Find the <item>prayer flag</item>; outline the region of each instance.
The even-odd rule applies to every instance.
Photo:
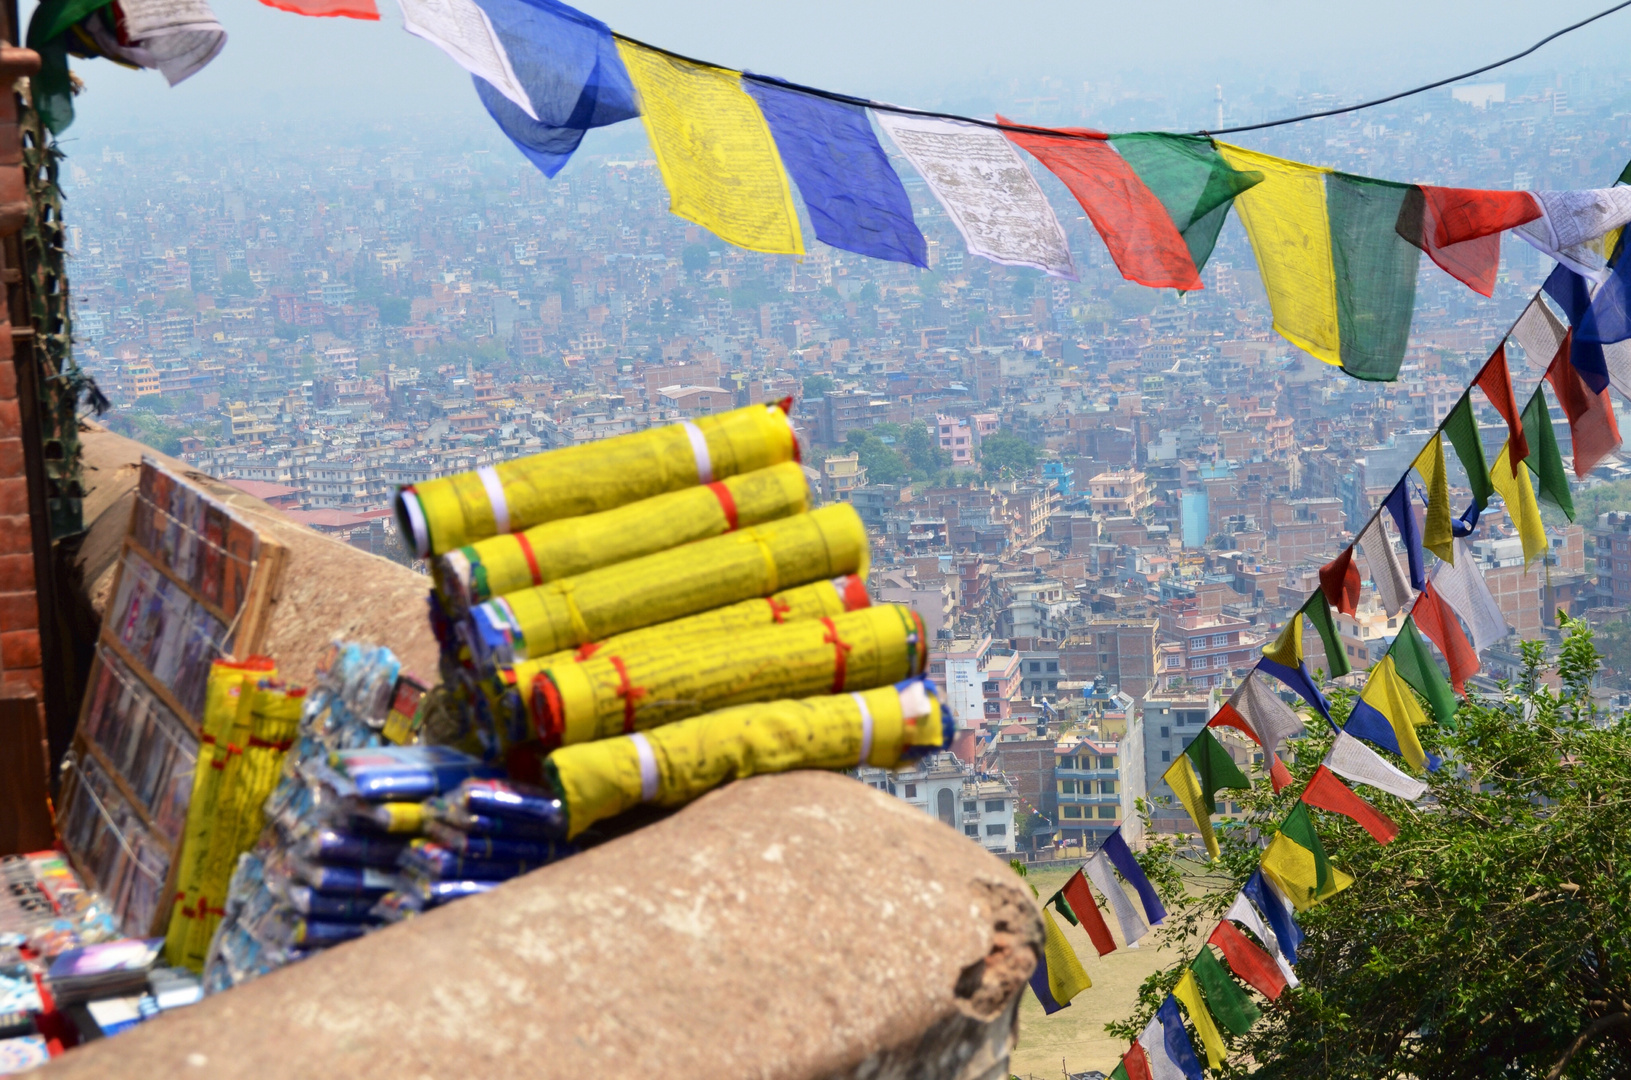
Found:
[[[1290,687],[1329,720],[1329,703],[1320,692],[1304,662],[1302,640],[1302,613],[1300,609],[1284,627],[1274,642],[1263,649],[1264,658],[1259,662],[1258,668],[1267,672]]]
[[[874,115],[946,210],[966,242],[971,253],[1005,265],[1028,266],[1071,280],[1076,278],[1065,234],[1048,200],[1011,143],[999,131],[974,124],[894,113],[874,108]]]
[[[1145,132],[1110,136],[1110,143],[1163,206],[1189,252],[1196,274],[1205,267],[1232,202],[1238,194],[1263,181],[1263,174],[1252,171],[1239,171],[1229,166],[1209,137]]]
[[[1378,755],[1358,739],[1346,732],[1339,732],[1324,763],[1334,772],[1353,782],[1367,784],[1406,800],[1414,802],[1427,792],[1426,784],[1407,775]]]
[[[511,102],[530,118],[537,119],[529,95],[518,79],[508,52],[493,22],[484,9],[473,0],[399,0],[405,30],[430,42],[478,79],[478,92],[483,81],[494,91]]]
[[[1220,1067],[1227,1055],[1221,1035],[1203,997],[1192,968],[1187,968],[1172,991],[1172,995],[1183,1004],[1191,1022],[1199,1034],[1207,1056],[1209,1067],[1215,1070]]]
[[[1554,299],[1564,311],[1571,326],[1578,325],[1584,318],[1591,300],[1592,283],[1566,266],[1559,264],[1543,284],[1543,291]],[[1593,393],[1604,391],[1611,382],[1604,346],[1582,340],[1571,332],[1566,339],[1568,362]]]
[[[1508,516],[1516,527],[1521,540],[1526,566],[1534,559],[1546,553],[1548,546],[1543,522],[1540,516],[1527,464],[1520,463],[1520,470],[1517,475],[1510,474],[1506,467],[1510,452],[1510,445],[1503,447],[1491,472],[1491,480],[1506,506]]]
[[[1418,632],[1413,618],[1407,617],[1389,650],[1399,677],[1425,699],[1435,720],[1444,726],[1452,726],[1458,705],[1455,694]]]
[[[1272,683],[1251,672],[1227,701],[1250,726],[1264,750],[1275,754],[1287,740],[1300,737],[1305,733],[1304,720],[1281,699]]]
[[[1240,924],[1253,932],[1262,946],[1274,959],[1275,963],[1289,986],[1296,987],[1299,983],[1292,965],[1294,958],[1289,958],[1284,952],[1275,931],[1266,924],[1260,910],[1249,900],[1247,891],[1243,888],[1223,918]],[[1260,892],[1268,890],[1258,870],[1248,884],[1256,883],[1254,890]],[[1280,910],[1286,921],[1290,922],[1290,904],[1283,904]],[[1295,923],[1290,926],[1295,930]]]
[[[1260,870],[1255,871],[1242,888],[1242,894],[1251,900],[1266,921],[1278,949],[1290,963],[1295,964],[1304,935],[1294,919],[1292,903],[1280,887]]]
[[[750,250],[768,253],[802,254],[804,250],[790,183],[769,127],[755,100],[744,90],[739,72],[681,60],[618,38],[616,44],[639,99],[645,129],[669,194],[671,213],[708,229],[725,241]]]
[[[1499,267],[1500,233],[1540,217],[1540,206],[1525,192],[1488,191],[1419,185],[1406,192],[1396,227],[1399,235],[1425,252],[1439,267],[1485,297],[1492,296]]]
[[[1390,615],[1396,614],[1404,608],[1411,599],[1412,591],[1387,535],[1379,513],[1360,535],[1358,542],[1366,560],[1368,572],[1379,601]]]
[[[1509,442],[1513,449],[1513,470],[1517,462],[1527,458],[1530,452],[1516,405],[1503,341],[1496,349],[1474,382],[1507,423],[1509,434]]]
[[[1322,642],[1328,666],[1327,678],[1335,678],[1348,674],[1351,668],[1324,593],[1316,590],[1304,603],[1300,613],[1307,615]]]
[[[928,268],[926,240],[916,225],[907,192],[879,144],[865,108],[799,91],[767,76],[746,75],[742,88],[757,102],[774,137],[782,162],[798,186],[818,239],[832,246],[867,256]]]
[[[1121,827],[1117,827],[1101,844],[1100,851],[1107,856],[1120,875],[1131,885],[1139,896],[1149,922],[1158,925],[1166,917],[1166,910],[1148,878],[1136,860],[1122,835]]]
[[[604,23],[555,0],[476,0],[489,21],[527,103],[525,107],[479,72],[472,73],[479,98],[506,137],[546,176],[554,177],[577,149],[587,129],[635,118],[639,113],[634,90],[609,28]]]
[[[1536,296],[1526,307],[1515,323],[1508,339],[1517,341],[1523,349],[1528,367],[1537,373],[1546,371],[1563,345],[1567,329],[1540,296]]]
[[[1489,470],[1471,400],[1470,394],[1464,394],[1446,418],[1442,427],[1443,434],[1449,438],[1466,473],[1477,509],[1481,511],[1487,504],[1494,491],[1489,479]]]
[[[1344,784],[1331,769],[1322,763],[1315,771],[1304,791],[1302,801],[1311,806],[1349,817],[1371,834],[1379,844],[1387,845],[1399,833],[1397,824],[1368,803]]]
[[[1353,885],[1353,878],[1330,864],[1305,805],[1300,802],[1287,817],[1261,856],[1260,865],[1263,872],[1300,912]]]
[[[1428,495],[1428,501],[1422,539],[1423,546],[1446,561],[1453,558],[1451,514],[1448,498],[1448,482],[1442,436],[1436,433],[1414,460],[1413,466],[1422,476]]]
[[[1433,583],[1429,582],[1412,611],[1412,618],[1418,629],[1437,645],[1450,670],[1450,681],[1458,693],[1465,695],[1464,681],[1480,669],[1479,660],[1454,614],[1441,600]]]
[[[1194,290],[1203,288],[1197,264],[1167,209],[1102,133],[1069,128],[1057,135],[1031,131],[1003,131],[1008,139],[1027,150],[1069,189],[1091,220],[1123,277],[1147,286]],[[999,115],[998,122],[1012,123]]]
[[[1253,942],[1233,926],[1227,914],[1208,939],[1209,944],[1217,945],[1234,974],[1273,1002],[1289,985],[1286,976],[1269,953]],[[1236,897],[1236,906],[1246,903],[1243,897]]]
[[[1291,617],[1270,645],[1263,646],[1263,655],[1277,664],[1287,667],[1294,667],[1301,664],[1304,659],[1302,619],[1303,612],[1300,608]]]
[[[1139,1037],[1154,1080],[1203,1080],[1204,1074],[1186,1030],[1175,998],[1169,994]]]
[[[1225,747],[1216,740],[1209,729],[1204,730],[1190,743],[1163,775],[1178,800],[1193,819],[1210,856],[1216,859],[1220,853],[1209,816],[1217,812],[1215,794],[1219,788],[1250,789],[1249,781],[1234,762]]]
[[[1203,945],[1189,968],[1204,994],[1208,1010],[1221,1026],[1237,1036],[1245,1034],[1262,1014],[1247,994],[1239,988],[1229,976],[1224,967],[1210,949]],[[1264,954],[1265,966],[1272,968]]]
[[[1523,413],[1523,422],[1533,441],[1533,450],[1529,463],[1533,466],[1538,483],[1538,497],[1558,507],[1572,523],[1575,519],[1575,511],[1566,471],[1555,437],[1543,388],[1538,385]]]
[[[1621,256],[1615,253],[1610,256],[1612,270],[1593,296],[1590,304],[1577,325],[1576,332],[1581,341],[1609,345],[1631,338],[1631,278]]]
[[[1606,389],[1594,391],[1572,362],[1565,359],[1573,335],[1571,330],[1565,337],[1564,344],[1549,366],[1545,377],[1569,423],[1574,456],[1574,468],[1577,478],[1583,479],[1601,460],[1620,446],[1621,440],[1616,418]]]
[[[1070,944],[1048,910],[1043,908],[1044,930],[1044,949],[1049,995],[1060,1008],[1068,1006],[1074,997],[1091,986],[1091,982]]]
[[[1106,898],[1117,918],[1125,944],[1131,945],[1148,933],[1148,927],[1115,878],[1111,861],[1102,848],[1082,868],[1087,877]]]
[[[1361,581],[1358,569],[1354,562],[1354,550],[1351,544],[1319,571],[1319,578],[1326,600],[1341,612],[1350,616],[1356,613],[1361,590]]]
[[[1616,187],[1600,189],[1531,192],[1542,211],[1542,216],[1516,228],[1516,234],[1542,252],[1577,274],[1601,281],[1606,273],[1607,260],[1600,246],[1592,243],[1610,231],[1631,221],[1631,188]]]
[[[1414,730],[1427,721],[1409,688],[1397,675],[1393,658],[1390,653],[1373,667],[1358,700],[1354,704],[1344,730],[1403,757],[1417,770],[1438,768],[1438,759],[1425,753]],[[1417,612],[1422,608],[1418,601]]]
[[[263,4],[279,10],[312,17],[327,17],[338,16],[370,21],[379,21],[379,14],[373,0],[260,0]]]
[[[1332,171],[1324,179],[1338,320],[1341,366],[1350,376],[1373,381],[1395,380],[1406,350],[1413,313],[1420,252],[1397,233],[1396,224],[1410,186]]]
[[[1225,702],[1208,722],[1208,727],[1228,727],[1240,731],[1261,747],[1263,740],[1247,719],[1232,705]],[[1274,792],[1278,792],[1292,782],[1292,777],[1277,754],[1266,751],[1269,761],[1269,773]]]
[[[1470,551],[1459,537],[1455,542],[1457,559],[1452,563],[1443,563],[1436,568],[1432,580],[1435,592],[1471,629],[1474,649],[1480,652],[1507,635],[1507,623]]]
[[[1425,583],[1424,559],[1422,549],[1422,535],[1409,500],[1407,473],[1396,485],[1385,500],[1383,505],[1393,519],[1406,551],[1411,586],[1419,591]]]
[[[1038,956],[1036,966],[1030,979],[1029,984],[1042,1007],[1045,1015],[1052,1015],[1068,1005],[1056,1001],[1052,995],[1045,949],[1044,953]]]
[[[1111,1075],[1113,1080],[1154,1080],[1149,1060],[1141,1044],[1134,1040]]]
[[[1092,895],[1082,871],[1078,870],[1066,883],[1059,896],[1067,905],[1073,916],[1072,921],[1077,921],[1082,925],[1099,954],[1105,955],[1115,950],[1116,945]]]

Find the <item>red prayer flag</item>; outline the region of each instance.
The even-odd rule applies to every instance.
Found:
[[[1568,360],[1573,334],[1572,328],[1565,336],[1544,377],[1551,383],[1560,407],[1568,418],[1573,446],[1576,478],[1583,478],[1606,456],[1620,446],[1621,438],[1606,386],[1601,392],[1593,392]]]
[[[1004,135],[1024,149],[1065,184],[1090,218],[1123,277],[1147,286],[1194,290],[1204,288],[1186,243],[1165,207],[1109,142],[1104,133],[1083,129],[1060,129],[1061,135],[1005,130]],[[1012,123],[998,115],[998,123]]]
[[[1208,727],[1226,727],[1235,729],[1241,732],[1261,747],[1262,741],[1259,735],[1247,720],[1229,703],[1225,702],[1208,722]],[[1293,782],[1292,776],[1277,754],[1271,756],[1269,771],[1273,790],[1277,793]]]
[[[1497,348],[1474,382],[1508,424],[1510,449],[1509,460],[1513,476],[1517,476],[1518,464],[1529,456],[1529,450],[1515,399],[1503,342]]]
[[[1354,549],[1351,544],[1335,559],[1320,569],[1319,578],[1324,595],[1331,606],[1343,613],[1352,616],[1356,611],[1361,589],[1361,578],[1353,559]]]
[[[1141,1044],[1134,1041],[1122,1059],[1122,1063],[1130,1080],[1155,1080],[1147,1057]]]
[[[1270,767],[1270,777],[1274,792],[1278,793],[1293,782],[1293,778],[1288,769],[1276,753],[1272,759]]]
[[[377,22],[380,16],[373,0],[261,0],[266,6],[297,14],[316,17],[340,16]]]
[[[1322,763],[1316,770],[1304,791],[1302,801],[1311,806],[1350,817],[1364,828],[1381,844],[1385,845],[1395,838],[1399,830],[1395,823],[1359,796]]]
[[[1221,921],[1207,941],[1218,946],[1232,971],[1240,978],[1270,1000],[1276,1000],[1288,985],[1283,973],[1270,955],[1238,930],[1230,921]]]
[[[1397,228],[1401,236],[1428,254],[1435,264],[1482,295],[1491,297],[1498,274],[1501,232],[1537,218],[1542,214],[1536,201],[1526,192],[1495,191],[1422,186],[1406,197]]]
[[[1115,950],[1116,944],[1080,869],[1067,882],[1061,891],[1067,903],[1075,914],[1101,957]]]
[[[1428,581],[1412,610],[1411,615],[1417,627],[1439,648],[1450,668],[1450,679],[1456,691],[1465,696],[1465,679],[1481,670],[1479,660],[1454,613],[1439,597],[1432,581]]]

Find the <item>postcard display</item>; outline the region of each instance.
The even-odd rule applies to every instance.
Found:
[[[130,529],[122,547],[75,736],[65,770],[59,829],[70,857],[84,879],[107,896],[124,932],[135,937],[164,934],[199,748],[204,691],[211,663],[218,658],[251,656],[261,647],[286,550],[254,530],[247,520],[150,459],[144,457]]]

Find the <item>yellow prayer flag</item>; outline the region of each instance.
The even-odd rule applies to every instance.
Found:
[[[1300,609],[1291,618],[1272,644],[1263,648],[1263,656],[1285,667],[1295,670],[1303,661],[1302,629],[1303,615]]]
[[[1049,910],[1044,906],[1043,913],[1045,924],[1044,954],[1047,966],[1049,989],[1054,1001],[1061,1005],[1067,1004],[1078,994],[1092,985],[1090,979],[1074,951],[1058,926]]]
[[[1180,754],[1162,777],[1172,789],[1179,801],[1190,815],[1211,857],[1218,858],[1220,850],[1211,825],[1208,800],[1202,790],[1199,778],[1187,754]]]
[[[1415,726],[1425,725],[1428,721],[1409,685],[1398,675],[1393,657],[1389,654],[1373,667],[1360,698],[1384,717],[1393,729],[1401,754],[1416,772],[1425,771],[1427,758],[1415,732]]]
[[[1275,331],[1324,362],[1341,367],[1337,293],[1325,189],[1325,174],[1332,170],[1305,165],[1219,142],[1217,148],[1231,168],[1262,172],[1263,181],[1236,196],[1234,206],[1248,234],[1269,299]]]
[[[1291,901],[1298,911],[1305,910],[1352,885],[1354,879],[1334,866],[1329,867],[1330,879],[1323,891],[1318,889],[1318,873],[1314,853],[1282,833],[1276,834],[1261,856],[1260,863],[1262,869]]]
[[[1496,491],[1503,498],[1508,515],[1518,530],[1524,553],[1526,567],[1535,558],[1545,553],[1548,545],[1527,462],[1519,462],[1523,466],[1515,477],[1509,464],[1510,448],[1510,442],[1503,447],[1489,476]]]
[[[1448,482],[1442,435],[1436,433],[1412,464],[1421,475],[1428,492],[1428,501],[1423,532],[1423,546],[1445,561],[1453,564],[1453,538],[1448,490]]]
[[[759,107],[741,87],[740,73],[678,59],[620,39],[616,45],[640,99],[642,119],[671,200],[671,212],[708,229],[724,240],[749,250],[781,254],[802,254],[804,250],[790,183],[772,135]]]
[[[1228,1055],[1221,1034],[1207,1007],[1192,970],[1186,968],[1183,975],[1172,991],[1174,997],[1183,1004],[1205,1047],[1209,1068],[1217,1070]]]

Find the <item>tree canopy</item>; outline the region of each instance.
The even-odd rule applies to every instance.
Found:
[[[1491,697],[1472,696],[1457,711],[1454,728],[1425,727],[1421,742],[1447,760],[1415,805],[1361,785],[1355,791],[1399,824],[1398,837],[1384,847],[1347,817],[1313,810],[1325,851],[1356,884],[1298,917],[1306,936],[1296,969],[1303,986],[1283,993],[1244,1036],[1233,1037],[1224,1075],[1361,1078],[1603,1078],[1631,1076],[1631,747],[1631,718],[1599,714],[1589,692],[1600,662],[1590,630],[1580,621],[1562,620],[1566,635],[1554,665],[1546,663],[1541,642],[1525,643],[1523,675]],[[1106,1028],[1129,1040],[1141,1030],[1258,862],[1258,839],[1284,818],[1331,743],[1330,731],[1313,731],[1296,745],[1295,783],[1276,796],[1264,778],[1239,797],[1245,818],[1220,827],[1221,859],[1199,870],[1171,838],[1153,842],[1142,859],[1173,908],[1160,933],[1182,949],[1185,961],[1146,980],[1135,1016]],[[1353,700],[1351,691],[1333,695],[1333,718],[1343,723]]]
[[[1012,478],[1024,475],[1036,466],[1038,455],[1036,448],[1017,436],[1004,430],[980,440],[979,456],[982,470],[989,479]]]

